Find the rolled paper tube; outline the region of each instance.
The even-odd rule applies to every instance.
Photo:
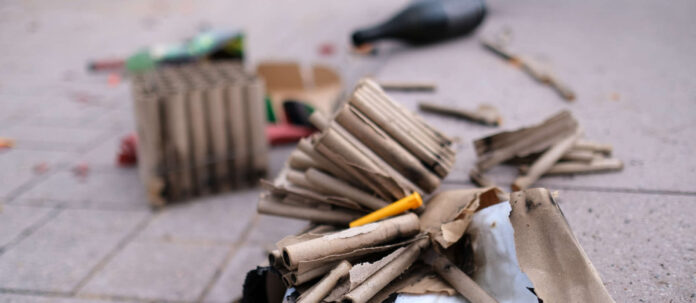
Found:
[[[347,229],[346,230],[307,241],[286,246],[282,249],[284,262],[291,268],[296,268],[299,262],[310,261],[333,255],[347,253],[358,249],[372,246],[390,241],[399,237],[407,237],[412,236],[418,233],[420,229],[418,216],[414,214],[407,214],[360,227]]]
[[[323,278],[312,288],[305,293],[300,296],[298,303],[317,303],[327,296],[331,290],[335,287],[340,278],[347,276],[349,272],[352,267],[350,263],[346,261],[342,261],[327,275]]]
[[[362,142],[338,123],[332,123],[329,128],[339,134],[344,139],[358,150],[377,167],[381,170],[381,175],[386,176],[392,180],[391,182],[384,182],[377,180],[378,184],[393,196],[394,199],[398,199],[407,195],[407,193],[415,191],[423,191],[418,187],[409,179],[397,171],[369,147]],[[369,177],[378,177],[370,173]]]
[[[610,158],[606,159],[596,159],[589,163],[579,162],[565,162],[557,163],[544,173],[544,175],[576,174],[589,173],[612,171],[620,170],[623,168],[623,164],[621,160],[614,158]]]
[[[589,150],[578,150],[572,149],[562,156],[560,160],[565,161],[578,161],[588,163],[592,161],[596,156],[596,155],[593,151]]]
[[[376,180],[369,175],[348,164],[356,165],[374,172],[383,173],[371,160],[332,128],[327,128],[317,140],[315,144],[315,149],[323,155],[331,160],[358,180],[363,184],[371,189],[380,196],[389,200],[392,194],[382,184],[378,184]]]
[[[407,134],[400,129],[390,121],[381,113],[375,110],[364,97],[360,97],[356,92],[356,96],[353,97],[350,102],[363,113],[398,142],[422,161],[426,163],[432,170],[438,173],[441,177],[447,174],[447,164],[443,164],[438,158]]]
[[[291,168],[304,171],[305,170],[312,167],[320,167],[320,165],[306,154],[301,151],[296,149],[291,153],[288,161]]]
[[[526,189],[551,168],[567,151],[571,149],[581,134],[580,130],[577,130],[574,134],[563,140],[557,143],[548,150],[542,154],[542,156],[531,165],[526,175],[518,178],[512,183],[512,189],[515,191]]]
[[[557,136],[564,135],[571,136],[577,129],[577,122],[570,116],[564,113],[561,113],[544,122],[543,126],[539,125],[532,129],[523,130],[523,132],[516,135],[522,137],[518,140],[513,136],[509,136],[508,140],[500,140],[503,141],[512,141],[505,145],[480,156],[476,164],[479,171],[484,172],[492,167],[516,156],[520,156],[520,150],[524,150],[543,145],[545,150],[548,146],[540,143],[555,142],[549,140],[556,140]]]
[[[451,145],[453,141],[427,123],[419,116],[404,107],[400,104],[394,101],[381,89],[378,84],[373,81],[368,79],[361,80],[361,88],[368,90],[379,96],[379,100],[388,108],[390,108],[401,117],[404,121],[409,122],[416,128],[420,130],[439,144],[445,146]]]
[[[370,209],[379,209],[389,204],[387,202],[371,195],[357,188],[353,187],[347,183],[315,169],[309,169],[305,174],[306,179],[313,185],[323,191],[332,193],[340,196],[344,196]]]
[[[432,103],[420,102],[419,105],[420,110],[466,119],[488,125],[492,125],[495,126],[500,124],[500,115],[492,108],[489,110],[485,110],[473,111],[445,106]]]
[[[276,201],[273,197],[266,196],[260,198],[257,208],[259,213],[264,214],[289,217],[294,218],[307,220],[320,223],[345,225],[361,215],[359,214],[361,213],[349,211],[328,210],[284,204]]]
[[[282,254],[280,250],[275,249],[270,252],[269,251],[268,257],[269,265],[276,268],[280,266],[282,266]]]
[[[314,126],[321,131],[323,131],[329,126],[330,122],[328,118],[322,113],[319,111],[315,111],[310,115],[309,119],[310,123]]]
[[[445,257],[436,253],[432,249],[425,254],[424,260],[427,264],[431,265],[435,272],[452,286],[456,290],[470,302],[485,303],[497,303],[497,301],[461,270]]]
[[[362,90],[364,91],[357,91],[355,95],[365,99],[368,103],[366,104],[379,112],[398,129],[410,137],[443,162],[444,165],[451,167],[454,153],[448,145],[442,145],[434,138],[426,133],[421,126],[414,122],[414,116],[403,113],[399,108],[386,104],[394,102],[385,102],[384,98],[381,98],[373,92]]]
[[[608,144],[604,144],[586,140],[578,140],[575,144],[574,149],[583,150],[589,150],[606,154],[606,155],[610,155],[612,153],[613,149],[612,145]]]
[[[355,184],[358,181],[344,171],[338,168],[335,164],[315,150],[308,138],[304,138],[299,141],[297,148],[306,154],[315,161],[319,164],[321,169],[326,171],[339,178],[350,182]]]
[[[349,227],[356,227],[364,225],[370,223],[392,216],[400,214],[410,209],[414,209],[419,207],[423,204],[421,196],[418,192],[415,192],[410,195],[382,208],[362,217],[350,223]]]
[[[379,270],[358,286],[345,295],[343,302],[362,303],[366,302],[396,278],[408,269],[418,258],[423,250],[429,246],[430,242],[428,238],[423,238],[409,245],[404,252]]]
[[[290,169],[289,171],[288,169],[286,176],[287,180],[293,184],[305,189],[310,189],[319,193],[325,193],[325,191],[321,190],[316,190],[316,188],[306,179],[305,174],[301,171]]]
[[[332,262],[316,267],[301,273],[299,272],[291,272],[290,277],[291,285],[299,285],[318,277],[328,272],[336,266],[336,262]]]
[[[372,150],[397,171],[409,179],[415,181],[418,186],[431,193],[440,183],[440,179],[426,168],[419,160],[386,134],[377,130],[376,126],[368,124],[357,115],[351,106],[347,106],[337,114],[335,120],[349,132]]]

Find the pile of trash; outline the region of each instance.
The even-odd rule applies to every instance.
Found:
[[[525,189],[533,181],[510,194],[495,186],[444,191],[432,196],[425,205],[381,220],[357,226],[354,220],[372,211],[389,207],[391,202],[413,194],[432,193],[451,169],[454,159],[451,140],[393,101],[374,82],[363,80],[345,105],[331,120],[315,113],[310,120],[322,132],[300,142],[275,182],[262,182],[268,191],[261,195],[258,207],[260,213],[304,219],[312,223],[302,233],[283,238],[269,254],[267,265],[258,267],[247,274],[242,302],[572,302],[613,302],[599,276],[571,231],[552,193],[543,188]],[[530,172],[540,171],[538,162],[554,164],[580,146],[577,122],[567,113],[561,113],[540,126],[520,130],[523,136],[509,131],[476,144],[482,159],[493,159],[476,166],[485,169],[508,160],[526,157],[531,161]],[[552,136],[535,134],[547,128],[553,129]],[[511,146],[528,148],[526,153],[515,153]],[[532,143],[515,143],[521,138],[533,137]]]

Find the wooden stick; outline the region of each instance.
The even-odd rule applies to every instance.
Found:
[[[602,153],[606,155],[610,155],[612,153],[613,149],[612,145],[608,144],[604,144],[586,140],[578,140],[575,145],[573,149],[584,150],[590,150],[590,151]]]
[[[576,133],[561,141],[556,144],[543,154],[539,159],[534,162],[525,176],[518,177],[512,184],[512,190],[517,191],[522,190],[527,188],[537,180],[555,164],[567,151],[571,149],[581,134],[581,130],[577,130]]]
[[[428,264],[432,266],[436,273],[446,281],[463,296],[470,302],[475,303],[497,303],[497,300],[495,299],[455,265],[445,257],[432,250],[428,251],[423,259]]]
[[[501,118],[499,112],[494,108],[490,106],[486,107],[479,107],[479,110],[473,111],[450,107],[427,102],[419,102],[419,108],[423,111],[431,112],[439,114],[452,116],[469,120],[487,125],[496,126],[500,124]]]
[[[343,277],[347,275],[352,267],[350,263],[346,261],[342,261],[327,275],[323,278],[314,286],[308,291],[302,294],[298,299],[298,303],[317,303],[321,301],[336,285],[339,280]]]
[[[382,89],[389,91],[389,90],[394,91],[423,91],[430,92],[435,91],[436,87],[435,83],[413,82],[388,82],[380,81],[379,84]]]
[[[554,164],[544,175],[580,174],[613,171],[617,171],[623,169],[623,164],[621,160],[614,158],[604,158],[600,159],[596,159],[589,163],[583,162],[562,162]],[[525,173],[529,170],[529,166],[520,166],[520,172]]]

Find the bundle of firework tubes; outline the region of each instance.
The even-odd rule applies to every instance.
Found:
[[[268,147],[265,131],[264,84],[261,79],[245,72],[241,64],[219,62],[215,64],[188,64],[164,67],[136,75],[133,81],[133,97],[138,136],[138,156],[140,176],[146,188],[150,202],[157,207],[171,201],[251,185],[266,173],[268,162]]]
[[[575,118],[567,111],[562,111],[538,124],[513,131],[505,131],[473,141],[478,158],[474,168],[470,172],[471,180],[481,186],[494,186],[493,182],[486,178],[483,173],[496,165],[504,163],[518,166],[521,175],[513,181],[511,186],[512,190],[520,190],[528,188],[540,178],[547,175],[561,175],[594,173],[621,170],[624,163],[619,159],[611,157],[612,149],[611,145],[587,140],[583,138],[583,132]]]
[[[389,98],[379,86],[370,80],[362,80],[347,103],[331,120],[316,111],[309,119],[321,132],[300,141],[288,160],[288,167],[273,183],[262,181],[268,192],[262,195],[258,208],[259,213],[304,219],[318,223],[345,225],[355,219],[415,192],[422,194],[432,193],[452,168],[455,156],[451,140],[428,125],[420,118]]]
[[[346,105],[331,120],[315,114],[311,120],[322,132],[301,143],[288,161],[288,165],[273,183],[264,182],[268,192],[261,195],[258,207],[259,213],[306,219],[312,224],[303,232],[283,238],[269,254],[267,267],[258,267],[247,274],[242,302],[390,302],[402,294],[458,296],[472,302],[498,302],[502,297],[491,292],[470,277],[475,271],[472,243],[467,230],[475,214],[484,209],[510,205],[510,223],[516,231],[514,237],[520,268],[529,274],[536,295],[523,287],[525,295],[551,302],[613,302],[591,264],[575,239],[551,194],[546,189],[534,189],[508,194],[496,187],[443,191],[431,197],[424,207],[360,226],[345,228],[353,220],[412,193],[426,194],[435,190],[451,168],[454,157],[450,140],[389,98],[376,83],[364,79],[359,85]]]

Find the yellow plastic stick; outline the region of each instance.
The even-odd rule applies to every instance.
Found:
[[[422,199],[418,192],[414,192],[414,193],[373,212],[362,217],[354,221],[349,224],[350,227],[355,227],[363,225],[377,221],[382,219],[388,217],[400,214],[410,209],[414,209],[419,207],[423,204]]]

